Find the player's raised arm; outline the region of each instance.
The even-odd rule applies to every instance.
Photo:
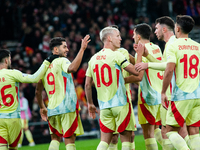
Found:
[[[83,38],[85,39],[82,39],[81,47],[76,57],[72,62],[68,68],[68,73],[71,73],[76,72],[79,67],[82,60],[83,55],[85,50],[86,49],[88,44],[91,40],[89,39],[90,37],[91,36],[87,35]]]

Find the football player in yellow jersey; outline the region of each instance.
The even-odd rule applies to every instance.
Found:
[[[135,136],[134,131],[136,131],[137,130],[136,125],[134,113],[131,101],[131,91],[129,83],[125,84],[127,94],[129,101],[129,102],[131,105],[131,118],[132,116],[135,123],[135,126],[132,131],[131,142],[131,150],[135,150],[135,145],[134,138]],[[119,48],[118,51],[120,51],[126,58],[131,64],[135,65],[135,58],[130,54],[129,54],[128,50],[127,50],[123,48]],[[114,133],[110,144],[109,145],[108,150],[117,150],[118,138],[119,134],[118,133]],[[128,72],[123,69],[122,72],[124,78],[130,76],[129,72]]]
[[[94,106],[92,98],[92,90],[91,92],[92,81],[94,81],[95,87],[97,89],[97,93],[98,101],[100,109],[100,119],[101,137],[101,141],[98,146],[96,150],[107,150],[109,144],[111,140],[112,136],[115,131],[119,132],[122,143],[122,149],[131,149],[131,139],[132,129],[134,124],[133,119],[131,116],[131,107],[128,101],[126,93],[126,89],[125,87],[121,69],[122,68],[131,73],[137,76],[139,73],[135,71],[135,69],[133,65],[129,63],[125,57],[118,50],[120,47],[121,42],[121,38],[119,30],[116,27],[110,26],[101,30],[100,34],[100,38],[104,45],[103,49],[97,53],[90,59],[88,68],[86,74],[85,91],[88,104],[89,115],[93,118],[95,118],[96,107]]]
[[[143,56],[144,56],[151,62],[145,63],[140,63],[136,64],[136,69],[140,70],[144,70],[148,68],[164,71],[166,67],[167,61],[167,56],[168,46],[173,43],[176,39],[176,38],[173,31],[174,29],[174,22],[171,18],[167,16],[164,16],[157,19],[156,20],[156,28],[155,33],[158,39],[159,40],[164,41],[166,42],[165,47],[163,54],[163,58],[162,61],[160,61],[155,58],[150,54],[148,54],[148,51],[143,51],[145,52]],[[163,139],[162,144],[163,149],[169,150],[173,150],[174,148],[170,141],[169,140],[166,134],[166,118],[167,110],[162,107],[160,107],[162,128],[162,137]],[[180,129],[179,134],[184,138],[187,143],[189,143],[189,139],[185,123],[184,126],[184,127]],[[171,98],[171,90],[172,86],[170,85],[167,90],[168,99],[170,102]]]
[[[59,56],[52,55],[46,59],[38,70],[38,71],[33,74],[34,75],[25,74],[19,71],[20,70],[15,70],[11,69],[11,55],[10,51],[5,49],[1,49],[0,52],[0,149],[2,150],[13,149],[17,149],[17,145],[21,135],[22,126],[21,121],[19,98],[19,82],[26,83],[36,83],[38,82],[40,78],[42,78],[50,64],[52,60],[56,58]]]
[[[200,51],[200,44],[190,39],[188,35],[193,28],[195,24],[194,20],[191,16],[183,15],[178,15],[176,18],[175,30],[175,34],[177,39],[173,44],[169,45],[167,53],[167,66],[165,70],[161,95],[163,108],[167,108],[165,103],[168,99],[166,95],[166,91],[171,81],[172,81],[172,96],[171,101],[168,108],[167,115],[166,125],[167,131],[167,135],[170,140],[174,146],[178,150],[188,150],[189,148],[184,140],[178,133],[180,129],[184,124],[186,122],[190,140],[190,144],[189,145],[192,150],[200,149],[200,139],[199,135],[200,119],[199,115],[200,111],[200,96],[199,92],[200,88],[199,75],[199,71],[200,63],[199,65]]]
[[[50,66],[42,79],[38,84],[36,88],[36,95],[40,109],[40,113],[43,120],[47,121],[48,116],[48,123],[52,140],[49,146],[49,150],[59,150],[60,142],[62,135],[65,139],[66,150],[75,150],[75,142],[76,136],[80,135],[84,133],[79,113],[79,106],[72,77],[71,73],[76,72],[80,65],[82,60],[83,55],[85,51],[90,40],[90,36],[86,35],[82,40],[81,47],[76,57],[71,63],[66,57],[69,50],[67,47],[67,44],[65,38],[57,37],[51,39],[50,44],[50,48],[53,54],[59,55],[59,58],[55,59]],[[46,108],[43,101],[41,96],[43,88],[43,84],[49,99],[48,107]]]
[[[129,82],[138,82],[140,81],[139,85],[138,100],[138,118],[143,130],[146,148],[149,150],[157,150],[158,148],[156,141],[156,138],[160,143],[162,140],[162,138],[160,129],[158,128],[160,124],[160,113],[161,97],[160,92],[161,94],[162,78],[162,72],[160,71],[155,70],[151,69],[149,69],[144,72],[145,71],[141,71],[138,77],[134,77],[132,76],[125,78],[126,83]],[[134,29],[134,33],[133,37],[136,45],[140,42],[141,43],[143,44],[151,55],[160,60],[162,59],[162,54],[160,48],[156,45],[150,42],[151,27],[149,25],[145,24],[138,24]],[[143,62],[150,62],[144,56],[143,58],[140,52],[139,55],[135,57],[137,61],[142,59]],[[154,133],[155,131],[155,135],[154,137]],[[136,46],[134,47],[137,49]]]

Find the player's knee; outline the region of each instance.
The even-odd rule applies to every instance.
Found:
[[[116,144],[118,143],[118,134],[114,134],[112,138],[111,143]]]
[[[131,141],[132,143],[134,140],[135,134],[132,130]]]

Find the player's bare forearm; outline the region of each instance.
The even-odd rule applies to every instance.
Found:
[[[129,77],[124,78],[125,82],[125,84],[130,83],[136,83],[141,82],[144,74],[144,71],[140,71],[138,76],[133,75],[127,76]]]
[[[44,104],[42,96],[42,92],[44,88],[43,84],[41,79],[40,79],[36,86],[35,95],[37,99],[39,107],[42,108],[46,108]]]
[[[173,73],[175,67],[175,63],[168,63],[166,69],[164,73],[163,84],[163,85],[162,89],[161,94],[165,94],[168,87],[171,81]]]
[[[140,75],[139,74],[138,70],[137,72],[134,65],[130,64],[128,66],[124,68],[125,70],[134,75],[136,76]]]
[[[87,101],[89,104],[93,104],[92,95],[92,83],[93,81],[91,77],[86,76],[85,86],[85,90]]]
[[[90,41],[89,39],[90,37],[91,36],[87,35],[83,38],[85,39],[82,39],[81,47],[77,55],[70,65],[68,69],[68,73],[73,73],[77,71],[81,63],[84,52],[87,47],[87,46]]]
[[[135,65],[135,57],[133,57],[130,53],[129,55],[129,59],[131,64]]]

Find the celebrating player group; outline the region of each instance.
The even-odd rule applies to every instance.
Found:
[[[134,41],[133,45],[136,55],[132,56],[127,50],[121,47],[122,40],[118,26],[108,26],[102,29],[99,34],[100,38],[103,43],[103,48],[98,52],[92,56],[88,63],[88,68],[86,72],[85,89],[88,107],[88,113],[91,118],[96,118],[97,110],[93,102],[92,95],[92,85],[96,88],[100,114],[99,122],[101,133],[101,140],[96,150],[117,150],[118,135],[122,143],[122,150],[135,150],[134,133],[136,130],[136,123],[131,100],[130,83],[134,83],[139,85],[138,94],[138,118],[142,128],[145,141],[146,150],[158,150],[157,142],[161,145],[163,150],[200,150],[200,138],[199,134],[200,120],[200,92],[199,71],[200,45],[196,42],[187,36],[193,28],[195,23],[191,16],[184,15],[177,15],[175,23],[172,18],[165,16],[156,19],[155,34],[159,40],[165,42],[165,46],[162,54],[160,47],[149,40],[153,29],[146,23],[139,24],[134,27],[133,37]],[[19,86],[19,82],[26,83],[37,83],[36,90],[36,96],[40,110],[41,117],[44,121],[48,121],[49,128],[52,140],[49,146],[49,150],[59,150],[59,144],[63,136],[67,150],[76,150],[75,143],[76,136],[84,134],[79,112],[79,106],[71,73],[76,72],[80,65],[85,51],[90,41],[90,36],[86,35],[82,40],[81,47],[75,59],[71,62],[66,58],[69,51],[66,40],[60,37],[53,38],[50,42],[50,49],[53,53],[43,63],[39,69],[33,75],[25,74],[17,70],[11,70],[11,54],[9,50],[5,49],[0,49],[0,150],[16,149],[22,132],[22,127],[20,117]],[[42,99],[42,92],[44,87],[48,96],[49,102],[47,109]]]

